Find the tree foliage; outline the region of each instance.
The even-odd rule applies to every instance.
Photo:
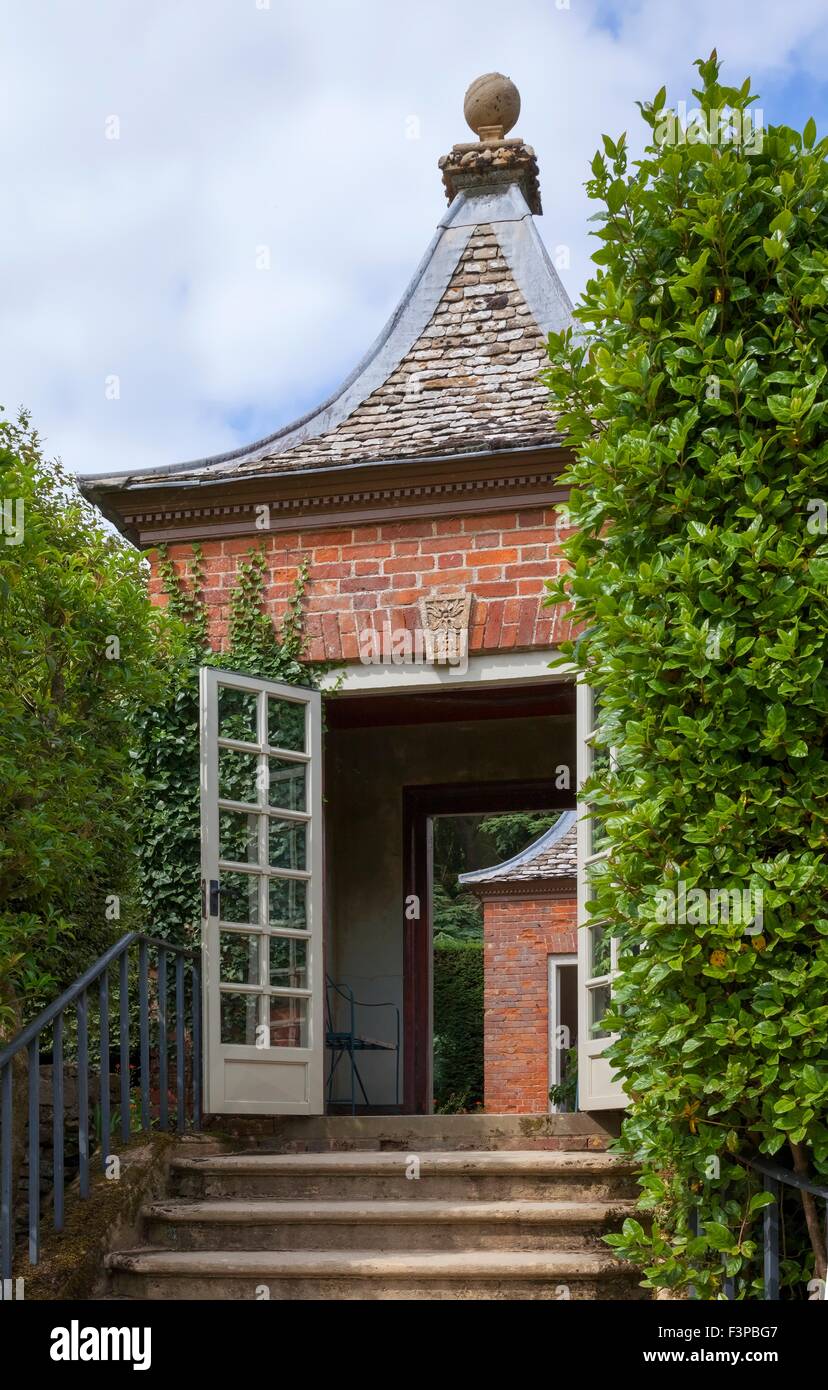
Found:
[[[609,1053],[631,1096],[623,1143],[640,1158],[652,1227],[629,1221],[617,1248],[644,1264],[652,1285],[695,1286],[704,1297],[720,1297],[725,1274],[736,1280],[737,1297],[757,1296],[757,1220],[763,1201],[739,1160],[757,1151],[828,1178],[828,786],[826,644],[828,609],[826,350],[828,342],[828,142],[783,126],[768,126],[759,141],[749,128],[750,86],[721,86],[716,54],[698,64],[700,114],[689,139],[667,111],[664,90],[640,109],[651,134],[643,159],[630,169],[623,135],[595,156],[588,191],[599,205],[597,269],[575,314],[581,330],[552,339],[548,382],[576,458],[570,469],[572,538],[565,544],[572,571],[552,589],[555,602],[570,601],[579,636],[564,648],[599,696],[599,746],[618,750],[615,769],[602,761],[585,794],[609,836],[610,856],[593,878],[592,912],[615,923],[622,950],[610,1023],[619,1033]],[[789,1296],[804,1297],[811,1270],[824,1274],[824,1238],[810,1210],[788,1224],[785,1275]],[[762,913],[723,922],[701,908],[671,922],[657,895],[684,889],[749,891]],[[723,141],[715,114],[734,112],[740,138]],[[702,1235],[690,1233],[693,1212],[702,1220]]]
[[[5,525],[0,540],[0,780],[4,791],[0,830],[0,1031],[15,1032],[24,1014],[29,1017],[136,920],[133,848],[135,839],[136,779],[131,754],[139,712],[163,696],[169,665],[180,645],[176,624],[150,605],[139,553],[106,530],[58,464],[48,462],[25,414],[16,421],[0,420],[0,495]]]
[[[545,813],[519,812],[506,812],[487,818],[481,823],[481,830],[492,838],[497,848],[497,852],[502,860],[509,859],[527,847],[558,820],[560,812]]]

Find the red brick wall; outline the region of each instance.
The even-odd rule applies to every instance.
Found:
[[[268,606],[277,623],[286,607],[302,556],[311,557],[306,604],[310,659],[359,659],[359,635],[366,627],[416,630],[422,625],[417,601],[427,593],[455,588],[471,591],[474,596],[469,637],[469,653],[553,646],[564,634],[565,619],[540,605],[545,581],[559,572],[559,538],[555,510],[536,507],[480,516],[398,522],[268,534],[261,536],[268,562]],[[204,542],[203,548],[207,574],[206,599],[210,609],[212,642],[218,648],[226,641],[230,597],[238,561],[260,538]],[[180,573],[186,573],[192,550],[188,543],[169,546],[169,553]],[[160,581],[155,573],[149,583],[155,602],[164,603]]]
[[[484,902],[484,1105],[488,1113],[546,1113],[548,1109],[549,1071],[548,1040],[548,954],[575,954],[577,912],[576,897],[558,899],[540,898],[529,900],[487,898]]]

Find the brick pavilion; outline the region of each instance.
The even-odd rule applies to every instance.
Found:
[[[432,241],[385,329],[343,385],[314,411],[247,446],[202,459],[136,471],[123,469],[81,480],[84,493],[151,559],[153,600],[165,602],[155,560],[161,544],[185,577],[197,542],[205,557],[211,641],[219,650],[227,639],[228,601],[241,555],[263,548],[267,569],[266,610],[279,622],[302,564],[309,565],[305,607],[310,660],[336,663],[339,677],[327,702],[324,747],[324,891],[313,928],[324,941],[324,972],[370,1004],[393,1004],[402,1016],[402,1108],[411,1114],[431,1109],[431,825],[436,815],[517,810],[574,811],[576,780],[576,688],[571,674],[548,670],[556,644],[569,631],[566,616],[543,605],[544,585],[560,568],[566,492],[558,480],[567,460],[542,380],[546,337],[571,323],[571,304],[538,230],[541,203],[536,153],[510,131],[521,105],[509,80],[493,74],[470,88],[465,113],[478,139],[455,145],[440,163],[447,202]],[[530,1096],[511,1094],[519,1081],[495,1055],[500,1044],[492,1031],[487,1061],[495,1102],[505,1109],[538,1108],[548,1081],[546,1012],[538,1001],[531,1015],[538,1072]],[[546,899],[537,941],[525,947],[525,999],[543,989],[538,971],[566,907],[566,952],[574,949],[570,899]],[[523,931],[520,897],[497,898],[484,883],[491,944]],[[364,1073],[372,1105],[394,1104],[387,1058],[367,1056]],[[598,1055],[585,1057],[597,1106],[614,1104]],[[586,966],[584,1000],[597,1009],[604,997]],[[496,1012],[497,974],[487,982],[487,1009]],[[322,1024],[317,1022],[307,1051],[322,1048]],[[314,1019],[323,979],[317,950]]]

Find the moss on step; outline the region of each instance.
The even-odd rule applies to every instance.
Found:
[[[50,1228],[51,1210],[43,1209],[41,1255],[38,1265],[31,1267],[23,1253],[14,1272],[24,1277],[26,1301],[91,1300],[104,1291],[106,1280],[104,1257],[111,1252],[138,1242],[141,1207],[148,1201],[165,1196],[172,1157],[220,1150],[224,1145],[219,1136],[188,1136],[179,1140],[175,1135],[158,1133],[138,1136],[119,1148],[120,1176],[117,1180],[106,1177],[98,1168],[90,1174],[90,1196],[82,1201],[77,1178],[66,1189],[64,1230],[59,1233]]]

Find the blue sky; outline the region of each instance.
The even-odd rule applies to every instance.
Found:
[[[320,400],[349,372],[383,325],[422,255],[445,205],[436,160],[456,142],[470,138],[462,117],[463,90],[476,75],[496,68],[509,74],[523,93],[517,130],[538,153],[545,213],[538,226],[552,252],[566,246],[571,264],[562,276],[574,298],[587,277],[590,251],[583,180],[602,131],[629,130],[635,147],[639,125],[635,103],[667,83],[670,101],[692,103],[693,59],[717,47],[730,80],[752,75],[766,121],[802,125],[811,113],[828,130],[828,9],[823,0],[627,0],[419,0],[415,6],[376,0],[52,0],[0,0],[6,62],[0,98],[0,157],[6,194],[0,237],[4,326],[0,340],[0,400],[8,412],[26,404],[52,452],[77,472],[160,465],[229,449],[270,432]]]

